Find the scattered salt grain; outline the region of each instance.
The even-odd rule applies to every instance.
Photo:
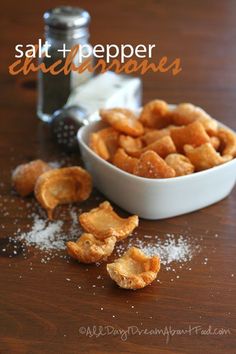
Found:
[[[144,238],[149,239],[151,239],[153,237],[149,235],[144,235]]]

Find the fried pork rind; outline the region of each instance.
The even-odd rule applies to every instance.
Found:
[[[111,160],[114,154],[118,147],[118,141],[119,133],[114,129],[110,127],[109,128],[105,128],[97,132],[90,135],[90,140],[89,145],[92,150],[98,155],[105,160]]]
[[[173,124],[178,125],[187,125],[197,120],[198,121],[202,124],[205,130],[209,133],[215,133],[217,130],[217,122],[207,113],[201,108],[194,105],[190,103],[180,103],[171,113],[171,119]]]
[[[93,263],[106,260],[109,255],[113,252],[116,241],[116,237],[112,236],[102,240],[97,239],[94,235],[87,233],[83,233],[75,243],[71,241],[67,242],[67,251],[70,256],[80,262],[85,263]]]
[[[168,178],[175,177],[175,170],[166,163],[158,154],[153,151],[146,151],[141,155],[137,165],[134,171],[134,174],[141,177],[150,178]]]
[[[155,280],[160,269],[160,258],[157,256],[149,257],[144,254],[141,250],[135,247],[132,247],[121,257],[115,260],[113,263],[107,264],[107,271],[113,281],[114,280],[121,288],[128,289],[134,289],[132,290],[143,288],[148,285]]]
[[[221,143],[219,138],[217,136],[213,136],[211,137],[210,138],[210,142],[216,151],[218,151],[219,148]]]
[[[170,129],[176,126],[171,125],[166,128],[161,129],[159,130],[153,129],[146,132],[141,138],[143,142],[147,145],[149,145],[158,140],[166,136],[170,136]]]
[[[103,159],[106,160],[108,160],[110,156],[109,153],[109,152],[104,140],[100,137],[98,133],[92,133],[90,137],[90,140],[89,145],[92,150],[99,156]]]
[[[222,155],[230,155],[235,158],[236,154],[236,134],[232,131],[228,129],[224,128],[219,128],[217,136],[218,136],[222,144]]]
[[[175,170],[176,176],[182,176],[190,174],[194,172],[194,167],[190,160],[185,156],[181,154],[175,153],[171,154],[170,154],[165,158],[165,162],[171,167]]]
[[[183,146],[187,144],[192,145],[196,147],[201,145],[210,141],[210,139],[203,126],[199,121],[196,121],[186,126],[173,128],[171,130],[171,136],[178,152],[183,152]]]
[[[120,108],[114,108],[112,109],[101,109],[100,111],[100,115],[103,121],[104,121],[113,127],[113,128],[122,133],[125,134],[135,137],[141,136],[143,134],[144,130],[142,123],[139,122],[136,116],[131,110]]]
[[[113,162],[114,165],[123,170],[129,173],[133,174],[136,167],[138,163],[138,159],[133,157],[131,157],[121,148],[119,148],[115,154],[112,162]]]
[[[168,105],[165,101],[159,100],[155,100],[151,101],[144,106],[141,112],[139,120],[140,120],[145,127],[157,129],[161,129],[166,127],[171,124],[171,119],[169,116],[169,109]]]
[[[134,157],[140,157],[141,155],[142,154],[147,151],[153,151],[163,158],[172,153],[176,152],[176,148],[174,143],[171,137],[169,136],[164,136],[164,137],[157,140],[151,144],[140,150],[130,152],[130,155]]]
[[[13,171],[12,176],[12,184],[18,194],[24,197],[30,194],[34,191],[34,188],[36,181],[40,175],[49,170],[52,169],[50,165],[41,160],[35,160],[28,163],[17,166],[15,170]]]
[[[141,150],[143,146],[142,140],[139,138],[135,138],[125,135],[120,135],[119,139],[119,143],[120,147],[124,149],[127,153],[127,154],[131,155],[136,152]]]
[[[64,168],[56,169],[48,171],[41,175],[38,179],[35,186],[35,195],[38,201],[44,209],[46,209],[49,219],[53,219],[53,212],[57,205],[70,203],[77,202],[81,202],[85,200],[90,196],[92,189],[92,179],[90,175],[87,171],[80,167],[66,167]]]
[[[101,203],[98,207],[91,210],[89,212],[83,213],[79,216],[79,220],[81,225],[87,232],[91,233],[95,236],[100,239],[104,239],[108,237],[115,236],[119,240],[123,239],[130,235],[134,229],[138,226],[139,221],[138,216],[134,215],[127,218],[121,218],[114,212],[112,207],[108,201],[104,201],[106,202]]]
[[[190,145],[186,145],[184,146],[184,150],[186,155],[195,167],[195,170],[198,171],[205,170],[224,163],[232,159],[232,156],[228,155],[222,156],[217,152],[211,144],[212,143],[207,143],[195,148]]]

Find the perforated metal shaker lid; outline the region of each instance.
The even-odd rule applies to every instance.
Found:
[[[66,6],[60,6],[62,7],[58,7],[51,9],[50,9],[44,13],[44,20],[46,25],[58,29],[66,30],[69,29],[77,29],[79,28],[88,26],[88,25],[90,21],[90,16],[88,12],[78,7]]]

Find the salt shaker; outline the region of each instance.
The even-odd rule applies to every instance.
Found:
[[[46,43],[41,51],[49,54],[39,59],[47,68],[58,60],[62,60],[62,66],[64,65],[66,58],[65,54],[70,52],[60,51],[64,48],[68,50],[75,45],[81,45],[88,44],[82,49],[84,50],[83,55],[86,57],[91,51],[91,47],[88,42],[89,36],[88,26],[90,21],[90,16],[88,12],[78,7],[64,6],[49,10],[44,13]],[[64,72],[56,75],[39,71],[38,76],[38,97],[37,114],[40,119],[47,122],[51,121],[52,114],[57,110],[63,107],[67,101],[72,90],[88,80],[92,74],[87,71],[80,73],[72,71],[69,75],[65,75]],[[83,57],[81,54],[80,56],[76,56],[74,60],[78,60],[75,64],[80,66],[80,63],[78,57],[82,57],[83,62]]]

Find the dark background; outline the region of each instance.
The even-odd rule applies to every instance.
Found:
[[[0,257],[0,353],[118,353],[198,353],[204,351],[208,353],[235,353],[235,298],[235,259],[236,195],[234,190],[230,197],[213,206],[191,214],[157,222],[141,220],[138,235],[158,233],[164,239],[166,233],[187,233],[192,240],[197,240],[203,251],[178,273],[180,278],[171,283],[171,274],[163,268],[160,274],[161,285],[157,282],[141,291],[127,292],[117,288],[105,275],[105,267],[86,267],[58,258],[46,264],[41,263],[42,256],[33,251],[26,260],[20,255],[14,258]],[[183,70],[179,75],[149,73],[143,77],[144,89],[144,102],[154,98],[161,98],[171,103],[190,102],[201,106],[216,118],[236,129],[235,113],[236,109],[236,1],[192,0],[130,1],[27,1],[6,1],[1,4],[0,32],[1,44],[0,57],[1,61],[0,72],[1,84],[0,107],[0,172],[1,180],[0,201],[2,209],[0,235],[3,242],[20,227],[24,229],[28,224],[26,202],[11,194],[10,177],[11,171],[17,164],[39,157],[49,161],[68,158],[53,144],[47,127],[38,121],[36,115],[35,75],[11,77],[8,73],[8,65],[14,61],[14,48],[17,43],[33,43],[43,36],[43,13],[47,8],[67,4],[83,7],[93,16],[90,28],[92,44],[156,43],[158,58],[166,54],[170,60],[180,56]],[[127,341],[121,341],[120,336],[88,337],[78,334],[79,326],[110,325],[116,328],[126,328],[129,324],[149,329],[170,326],[181,329],[191,326],[230,328],[232,335],[224,336],[181,335],[173,337],[167,345],[164,336],[130,336]],[[97,203],[95,191],[92,199],[83,205],[86,210]],[[79,161],[79,156],[73,156],[66,161]],[[97,280],[97,275],[102,275],[102,281]]]

